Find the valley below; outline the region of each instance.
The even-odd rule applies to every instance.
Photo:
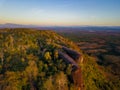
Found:
[[[99,67],[98,68],[103,71],[104,74],[107,80],[112,84],[109,86],[113,88],[113,90],[119,90],[120,88],[120,71],[119,73],[120,69],[120,32],[118,31],[110,30],[106,31],[100,30],[102,31],[98,30],[76,30],[76,31],[71,30],[67,30],[65,31],[57,31],[59,34],[75,42],[83,52],[84,53],[94,58],[96,63]],[[107,88],[106,90],[108,90]],[[110,90],[112,90],[111,88]]]

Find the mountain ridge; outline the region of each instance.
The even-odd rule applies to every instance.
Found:
[[[55,30],[116,30],[120,31],[120,26],[91,26],[87,25],[77,26],[46,26],[42,25],[44,26],[38,25],[31,25],[27,24],[29,25],[19,24],[10,23],[6,23],[4,24],[0,24],[0,28],[30,28],[41,29],[45,29],[50,30],[48,29]]]

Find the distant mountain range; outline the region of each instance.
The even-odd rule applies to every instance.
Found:
[[[115,30],[120,31],[120,26],[45,26],[33,25],[29,25],[17,24],[11,23],[8,23],[4,24],[0,24],[0,28],[30,28],[43,29],[57,30]]]
[[[34,28],[38,26],[32,25],[28,25],[16,24],[11,23],[8,23],[4,24],[0,24],[0,28]]]

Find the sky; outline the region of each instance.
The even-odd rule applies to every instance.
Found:
[[[50,26],[77,26],[86,25],[105,26],[120,26],[120,0],[0,0],[0,24],[8,23],[23,24],[39,25]]]

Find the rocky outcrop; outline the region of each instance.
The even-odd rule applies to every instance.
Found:
[[[73,81],[77,88],[77,90],[84,90],[84,86],[83,81],[81,68],[78,69],[73,72],[72,73],[72,77]]]
[[[83,61],[82,53],[81,55],[80,53],[76,51],[71,49],[64,46],[61,48],[71,57],[78,63],[82,63]]]
[[[72,64],[72,77],[73,81],[76,86],[77,90],[84,90],[84,88],[82,76],[82,72],[80,66],[79,67],[78,63],[82,63],[83,61],[83,57],[81,53],[80,55],[80,53],[76,51],[63,46],[62,48],[63,52],[59,50],[58,52],[59,58],[62,58],[66,63],[71,64]]]
[[[64,46],[62,46],[62,48],[63,52],[59,50],[58,52],[59,58],[62,58],[66,63],[71,64],[72,64],[72,69],[75,70],[79,68],[79,65],[77,65],[83,62],[83,57],[81,53],[80,55],[80,53],[76,51],[71,49]]]
[[[78,64],[73,60],[75,59],[73,59],[68,55],[60,51],[58,51],[59,58],[62,58],[66,63],[71,64],[72,64],[73,69],[72,67],[73,71],[74,70],[79,68]]]

